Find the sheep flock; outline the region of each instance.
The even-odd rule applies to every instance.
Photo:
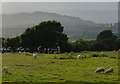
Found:
[[[95,72],[96,73],[103,72],[104,74],[108,74],[114,71],[112,67],[110,68],[105,71],[104,67],[102,67],[98,68]]]

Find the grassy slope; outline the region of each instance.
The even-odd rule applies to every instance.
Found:
[[[28,55],[23,54],[25,53],[3,54],[3,67],[6,66],[9,68],[9,74],[3,73],[3,81],[16,82],[20,82],[24,81],[29,82],[63,82],[67,81],[80,82],[80,81],[85,82],[103,82],[101,81],[108,82],[117,82],[118,80],[118,59],[113,58],[109,58],[113,55],[117,56],[117,52],[105,52],[103,53],[106,54],[110,56],[110,57],[94,57],[78,59],[54,59],[54,56],[60,56],[56,54],[38,54],[38,58],[34,60],[32,56]],[[105,69],[107,69],[111,67],[113,67],[115,71],[113,73],[109,74],[97,73],[96,75],[95,70],[99,67],[105,67]],[[88,55],[95,53],[98,53],[96,52],[89,52]],[[78,53],[75,55],[79,54],[84,55],[84,53]],[[111,53],[115,53],[113,54]]]

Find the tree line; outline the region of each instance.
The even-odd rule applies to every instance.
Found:
[[[69,42],[68,39],[69,39],[65,33],[63,33],[64,29],[60,22],[56,21],[44,21],[36,25],[35,25],[26,29],[20,36],[12,37],[14,38],[1,38],[2,40],[2,51],[6,50],[13,52],[23,51],[28,52],[34,52],[47,53],[51,52],[52,53],[55,51],[63,53],[65,52],[69,52],[74,51],[72,52],[89,51],[109,51],[116,50],[120,49],[120,40],[117,36],[113,34],[111,30],[105,30],[99,33],[96,39],[97,40],[87,40],[81,39],[74,42]]]

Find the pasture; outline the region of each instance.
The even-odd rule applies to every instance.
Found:
[[[118,82],[118,51],[110,51],[106,52],[86,52],[76,53],[70,52],[72,53],[56,54],[47,54],[35,53],[37,54],[37,58],[35,59],[32,57],[33,53],[6,53],[2,55],[3,62],[2,66],[4,67],[8,67],[8,73],[3,72],[2,75],[2,81],[5,82]],[[105,70],[111,67],[113,67],[115,71],[109,74],[99,73],[95,73],[95,70],[100,67],[104,67],[105,69]],[[77,55],[81,55],[83,57],[79,59],[77,59]]]

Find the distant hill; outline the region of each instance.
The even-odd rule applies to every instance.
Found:
[[[69,37],[71,41],[72,41],[83,38],[86,39],[95,39],[98,33],[102,31],[102,30],[109,29],[111,29],[109,28],[111,27],[106,24],[95,24],[94,22],[86,20],[84,20],[78,17],[74,17],[70,16],[62,15],[54,13],[40,12],[35,12],[33,13],[27,13],[11,14],[3,14],[2,17],[2,21],[3,27],[2,31],[3,37],[13,37],[19,35],[25,31],[28,27],[39,24],[42,21],[51,20],[55,20],[61,22],[61,23],[64,27],[64,31]],[[117,32],[117,25],[118,24],[114,25],[112,29],[113,29],[114,32]]]

